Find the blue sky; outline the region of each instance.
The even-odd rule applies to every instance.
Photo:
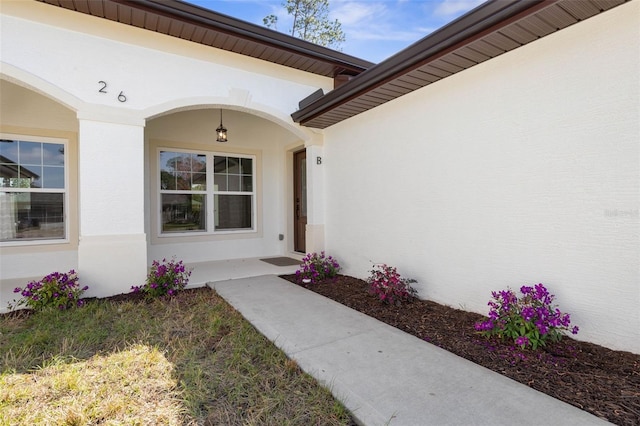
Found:
[[[340,49],[345,53],[373,62],[379,62],[403,49],[482,3],[485,0],[330,0],[330,19],[338,19],[341,23],[347,39]],[[282,4],[285,0],[185,0],[189,2],[257,25],[263,25],[263,18],[271,13],[278,16],[278,31],[286,32],[290,27],[290,20]]]

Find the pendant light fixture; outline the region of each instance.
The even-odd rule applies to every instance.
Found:
[[[227,136],[227,129],[223,126],[222,121],[222,109],[220,109],[220,124],[218,128],[216,129],[217,137],[217,142],[226,142],[228,141]]]

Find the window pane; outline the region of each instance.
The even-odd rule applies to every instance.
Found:
[[[176,189],[181,190],[191,190],[191,154],[180,153],[172,158],[170,165],[176,178]]]
[[[191,174],[187,172],[174,172],[174,173],[176,180],[176,189],[179,190],[190,190],[191,188]]]
[[[206,229],[206,207],[205,205],[206,201],[204,196],[200,194],[162,194],[162,233],[178,232],[203,231]]]
[[[35,165],[31,165],[26,167],[21,165],[19,170],[21,175],[20,184],[26,184],[26,180],[29,179],[29,186],[20,186],[23,187],[38,188],[42,188],[43,167]]]
[[[193,173],[192,176],[192,180],[191,189],[195,191],[205,191],[206,189],[206,173]]]
[[[227,191],[227,175],[225,174],[215,174],[214,177],[214,183],[215,187],[214,190],[217,191]]]
[[[16,183],[18,176],[18,143],[17,141],[2,139],[0,142],[0,187],[12,187],[12,183]]]
[[[216,156],[214,158],[214,173],[226,173],[227,169],[227,161],[226,157],[222,157]]]
[[[231,174],[240,174],[240,159],[238,158],[232,157],[228,157],[227,159],[228,161],[228,165],[227,172]]]
[[[230,191],[239,191],[241,190],[240,185],[240,176],[236,175],[229,175],[228,178],[228,186],[227,190]]]
[[[160,185],[162,190],[206,190],[206,155],[201,154],[160,151]]]
[[[14,140],[1,139],[0,142],[0,163],[18,164],[18,142]]]
[[[242,189],[240,189],[244,192],[252,192],[253,190],[253,180],[252,176],[243,176],[242,179]]]
[[[43,165],[48,166],[64,166],[64,144],[43,143]]]
[[[18,167],[14,165],[5,163],[0,163],[0,182],[1,182],[0,186],[6,188],[15,186],[13,184],[19,183],[18,176]]]
[[[197,154],[193,154],[192,159],[192,171],[195,172],[205,173],[206,171],[206,157],[205,155]]]
[[[31,240],[44,239],[65,239],[64,206],[64,193],[12,193],[0,192],[0,235],[1,241]]]
[[[161,175],[160,177],[161,181],[160,188],[163,190],[175,190],[176,188],[175,177],[170,173],[166,171],[161,171]]]
[[[64,188],[64,167],[55,167],[45,166],[43,169],[43,188]]]
[[[42,163],[42,143],[36,142],[29,142],[19,141],[19,163],[22,165],[36,165],[40,166]]]
[[[166,190],[176,190],[176,180],[175,176],[173,172],[173,162],[178,153],[160,151],[160,156],[160,165],[159,163],[160,171],[161,189]]]
[[[0,144],[0,186],[14,188],[58,188],[63,189],[65,184],[64,177],[64,144],[2,140]],[[48,174],[48,179],[44,179],[44,174]],[[53,168],[60,169],[54,172]]]
[[[214,160],[215,170],[215,191],[246,192],[253,192],[253,160],[248,158],[228,157],[216,156]]]
[[[252,229],[252,195],[215,195],[215,201],[216,208],[214,212],[215,220],[215,230],[246,229]]]
[[[245,175],[252,175],[253,173],[253,159],[243,158],[241,160],[241,173]]]

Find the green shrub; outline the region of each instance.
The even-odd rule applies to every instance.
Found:
[[[399,304],[404,301],[409,301],[417,295],[417,291],[410,285],[417,280],[404,278],[398,273],[396,268],[383,264],[374,265],[371,274],[367,280],[370,293],[379,298],[383,303],[392,304]]]
[[[11,309],[25,305],[29,308],[39,311],[51,307],[63,310],[76,306],[83,306],[84,302],[80,297],[88,288],[88,286],[80,287],[77,274],[73,269],[66,273],[54,272],[37,281],[30,281],[24,288],[18,287],[14,289],[14,293],[20,293],[23,297],[14,305],[9,305],[10,310]]]
[[[162,264],[160,261],[154,260],[151,268],[147,276],[145,284],[141,286],[132,286],[132,291],[136,293],[143,292],[147,298],[154,298],[166,296],[174,296],[179,291],[185,288],[188,283],[191,271],[186,269],[182,261],[176,262],[173,257],[168,263],[166,259],[162,259]]]

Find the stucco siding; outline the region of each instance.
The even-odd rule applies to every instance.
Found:
[[[572,314],[572,321],[582,328],[578,337],[616,348],[640,352],[640,258],[639,219],[640,195],[639,58],[638,51],[640,3],[632,2],[415,92],[325,130],[326,222],[326,249],[345,264],[345,272],[365,278],[373,263],[385,262],[399,267],[401,274],[417,279],[421,297],[485,314],[491,290],[543,282],[556,296],[561,308]]]
[[[279,111],[284,117],[297,108],[298,101],[321,87],[330,88],[332,80],[254,59],[139,29],[129,27],[36,2],[3,2],[2,29],[2,62],[7,64],[63,90],[81,103],[127,110],[136,117],[146,118],[146,114],[162,112],[162,105],[170,105],[178,99],[216,98],[227,99],[239,90],[244,94],[243,103],[259,105],[270,111]],[[102,86],[99,81],[107,82],[106,93],[100,92]],[[117,99],[121,91],[126,97],[126,103]]]
[[[90,288],[87,296],[102,296],[128,291],[131,284],[141,284],[152,260],[175,255],[188,262],[284,254],[289,240],[279,241],[279,234],[287,234],[287,215],[291,204],[285,202],[287,149],[292,145],[302,147],[312,133],[294,124],[289,114],[298,107],[298,102],[321,87],[328,89],[332,86],[332,79],[232,53],[37,2],[2,1],[0,20],[0,75],[2,79],[2,128],[19,128],[26,135],[42,134],[42,129],[73,132],[70,183],[78,187],[69,203],[69,242],[58,250],[36,243],[5,244],[2,248],[2,280],[0,284],[0,310],[6,306],[6,296],[16,281],[38,278],[55,270],[76,268]],[[149,177],[150,141],[155,138],[169,141],[172,146],[239,153],[249,150],[260,158],[257,195],[260,203],[257,232],[249,235],[230,234],[223,238],[188,239],[178,242],[158,239],[151,218],[157,214],[157,205],[151,205],[153,177]],[[229,130],[230,143],[215,146],[214,130],[218,124],[220,107],[225,111],[225,124]]]

